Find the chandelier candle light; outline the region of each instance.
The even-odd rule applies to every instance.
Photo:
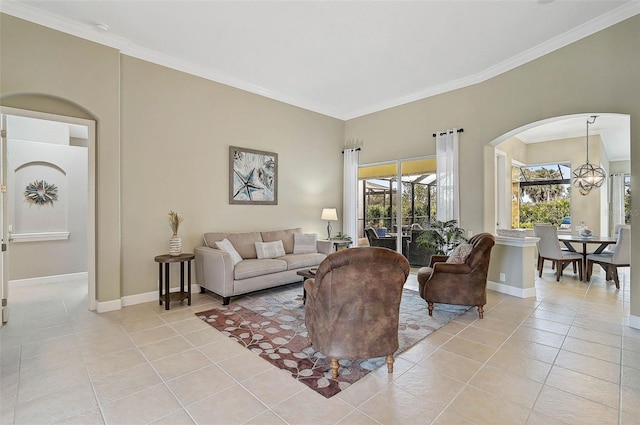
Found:
[[[335,208],[323,208],[321,216],[321,219],[327,221],[327,239],[331,241],[331,221],[336,221],[338,220],[337,213],[337,209]]]
[[[589,163],[589,125],[593,124],[598,116],[594,115],[587,120],[586,143],[586,163],[577,168],[573,172],[573,178],[574,176],[573,186],[579,189],[581,195],[588,195],[592,189],[601,187],[606,177],[605,172],[602,168],[593,165]]]

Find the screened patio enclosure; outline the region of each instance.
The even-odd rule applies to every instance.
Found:
[[[435,214],[436,210],[436,166],[434,158],[420,160],[402,161],[388,164],[360,167],[359,172],[359,237],[363,237],[365,228],[372,227],[378,230],[379,234],[389,233],[396,234],[400,228],[403,234],[407,234],[414,222],[425,228]],[[398,199],[398,176],[402,182],[402,189],[400,199]],[[398,214],[398,203],[400,207],[400,218]]]

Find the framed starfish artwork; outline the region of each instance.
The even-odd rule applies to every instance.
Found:
[[[278,169],[278,154],[251,149],[229,146],[229,204],[260,205],[277,205]]]

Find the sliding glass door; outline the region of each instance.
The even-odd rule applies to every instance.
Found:
[[[427,227],[429,222],[435,217],[436,209],[436,158],[424,158],[397,161],[361,166],[359,170],[359,237],[365,237],[365,229],[372,228],[380,238],[396,239],[395,249],[408,257],[408,248],[411,242],[412,230],[419,230]]]

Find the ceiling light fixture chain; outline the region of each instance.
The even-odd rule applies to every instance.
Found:
[[[582,165],[573,171],[574,180],[573,185],[574,187],[578,188],[581,195],[588,195],[592,189],[601,187],[605,180],[606,176],[605,171],[600,167],[594,166],[589,163],[589,125],[594,124],[598,115],[592,115],[586,122],[586,163]]]

